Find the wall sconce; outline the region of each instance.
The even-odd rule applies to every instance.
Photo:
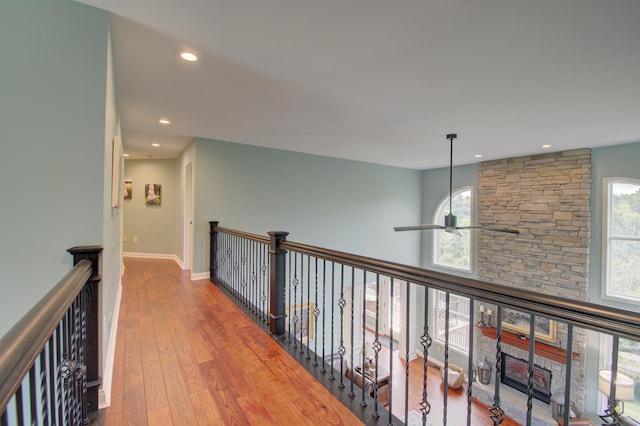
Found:
[[[609,425],[620,424],[620,420],[624,411],[624,400],[634,400],[634,389],[635,385],[632,379],[625,375],[617,372],[615,383],[615,397],[612,401],[610,397],[612,370],[600,370],[598,377],[598,390],[608,397],[608,406],[604,415],[600,416],[602,420],[608,422]]]

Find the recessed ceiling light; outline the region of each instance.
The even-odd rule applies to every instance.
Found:
[[[184,51],[180,53],[180,57],[184,60],[190,62],[195,62],[199,59],[198,58],[194,53],[188,51]]]
[[[545,144],[541,146],[541,148],[545,149],[548,148],[549,148],[553,145],[547,144]]]
[[[126,153],[122,155],[125,157],[129,157],[131,155]]]
[[[159,147],[161,145],[157,143],[152,143],[152,146],[157,147]]]
[[[160,119],[159,118],[159,123],[162,124],[167,125],[171,123],[168,119],[164,118]]]
[[[476,154],[475,153],[474,158],[482,158],[482,154]]]

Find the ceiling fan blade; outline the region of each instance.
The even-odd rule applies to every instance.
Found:
[[[455,229],[475,229],[484,231],[495,232],[504,233],[519,234],[521,233],[517,230],[506,229],[492,228],[480,226],[467,226],[465,227],[458,227]]]
[[[459,231],[460,228],[456,227],[446,227],[445,230],[445,232],[452,233],[458,236],[460,236],[462,235]]]
[[[422,230],[439,229],[445,229],[445,227],[440,225],[418,225],[414,226],[404,226],[394,227],[395,232],[404,231]]]

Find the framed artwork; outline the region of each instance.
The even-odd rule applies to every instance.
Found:
[[[121,152],[121,142],[119,136],[114,136],[112,140],[112,167],[111,198],[111,207],[116,208],[120,208],[121,196],[122,192],[121,181],[122,171],[124,167],[124,161]]]
[[[161,206],[161,184],[145,184],[145,204],[148,206]]]
[[[132,199],[132,180],[129,178],[125,178],[124,181],[124,194],[123,199],[128,200]]]
[[[531,318],[530,314],[508,308],[502,308],[502,325],[503,329],[527,336],[529,335]],[[535,316],[535,338],[538,340],[545,341],[556,345],[556,322],[547,318],[539,316]]]
[[[315,319],[313,311],[314,311],[314,303],[312,302],[307,303],[292,305],[287,308],[287,317],[286,326],[292,328],[288,331],[291,333],[295,333],[295,338],[300,339],[302,343],[306,343],[314,339],[314,323]],[[296,320],[294,326],[294,319]]]

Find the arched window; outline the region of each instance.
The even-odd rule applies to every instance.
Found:
[[[448,268],[471,272],[472,270],[472,245],[471,232],[463,230],[459,234],[447,232],[443,230],[433,231],[433,254],[432,258],[433,264]],[[455,190],[452,194],[452,213],[457,216],[457,226],[468,226],[472,224],[473,208],[473,187],[466,187]],[[447,195],[440,203],[437,208],[434,216],[433,223],[438,224],[445,224],[445,217],[449,212],[449,198]]]
[[[604,232],[603,243],[604,265],[603,269],[605,286],[604,287],[604,296],[636,301],[640,301],[640,180],[625,178],[604,178]]]

